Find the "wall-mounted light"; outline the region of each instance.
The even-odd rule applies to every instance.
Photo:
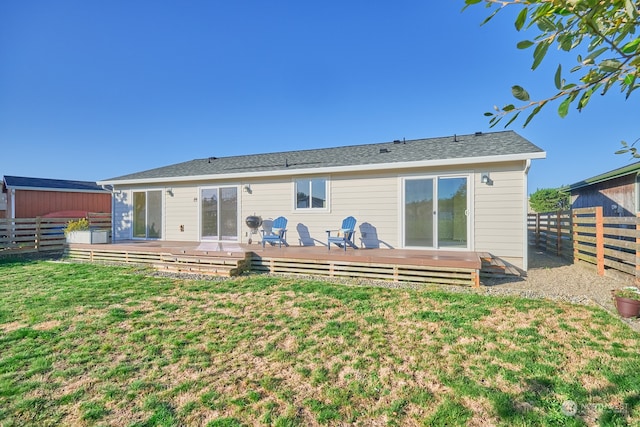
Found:
[[[244,184],[243,191],[250,194],[252,193],[252,190],[250,184],[246,184],[245,186]]]
[[[174,193],[173,194],[173,189],[171,188],[166,188],[166,194],[173,197]]]
[[[493,185],[493,181],[490,177],[490,174],[487,172],[483,172],[481,176],[481,182],[484,184],[489,185]]]

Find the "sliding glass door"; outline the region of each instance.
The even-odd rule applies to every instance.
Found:
[[[156,190],[152,191],[133,191],[133,238],[143,238],[158,239],[162,237],[162,190]]]
[[[238,206],[237,187],[216,187],[214,188],[203,188],[200,195],[201,205],[201,240],[227,241],[238,241]]]
[[[467,195],[468,177],[426,177],[424,178],[410,178],[404,180],[404,247],[442,248],[468,248],[469,223],[468,218],[468,200]]]

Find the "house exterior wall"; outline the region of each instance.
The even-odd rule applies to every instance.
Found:
[[[256,214],[266,219],[284,216],[288,219],[287,240],[291,245],[326,245],[326,229],[338,229],[344,217],[352,215],[357,219],[356,232],[356,244],[361,247],[399,248],[403,246],[403,179],[409,177],[468,176],[469,213],[473,219],[470,225],[469,246],[471,250],[489,252],[520,268],[524,268],[526,187],[525,161],[516,161],[508,163],[472,165],[453,170],[449,167],[436,167],[425,169],[402,169],[379,172],[355,172],[318,175],[329,180],[328,195],[329,205],[327,209],[302,211],[294,209],[294,180],[298,176],[251,179],[230,182],[218,181],[169,183],[160,185],[115,187],[114,196],[114,239],[131,239],[132,190],[163,189],[163,239],[178,241],[198,241],[200,234],[200,188],[232,185],[237,188],[239,212],[238,217],[239,243],[247,243],[250,238],[255,242],[260,240],[245,223],[245,217]],[[490,172],[492,186],[481,183],[482,172]],[[314,175],[303,175],[306,179]],[[251,191],[244,191],[246,185]]]
[[[8,191],[7,206],[15,206],[14,218],[33,218],[54,212],[61,211],[75,210],[91,212],[111,212],[111,194],[107,193],[94,193],[53,191],[27,190],[17,189]],[[14,200],[10,201],[13,195]]]
[[[491,185],[487,185],[480,182],[481,174],[475,174],[475,196],[474,201],[475,235],[475,250],[481,252],[488,252],[514,265],[519,268],[523,268],[522,259],[525,250],[526,204],[526,177],[524,173],[524,165],[509,164],[500,166],[492,165],[486,165],[479,168],[490,171],[490,176],[493,181]]]
[[[636,202],[636,174],[631,174],[621,177],[612,179],[576,189],[571,191],[571,200],[572,208],[582,208],[602,206],[604,216],[635,216],[637,211]]]

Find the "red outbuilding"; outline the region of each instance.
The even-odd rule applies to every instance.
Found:
[[[0,209],[4,208],[4,212],[0,210],[0,218],[30,218],[50,216],[70,218],[75,217],[84,217],[89,212],[111,213],[111,192],[93,182],[9,176],[4,176],[2,183],[2,188],[0,200]]]

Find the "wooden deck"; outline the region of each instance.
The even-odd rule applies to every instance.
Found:
[[[168,242],[163,241],[124,241],[105,245],[73,244],[67,245],[65,252],[68,257],[90,261],[135,263],[150,265],[158,270],[226,276],[234,276],[246,271],[310,275],[336,277],[348,277],[409,282],[480,286],[481,254],[475,252],[395,249],[349,249],[345,251],[336,247],[328,251],[325,246],[303,247],[291,246],[282,248],[269,246],[263,249],[261,245],[242,245],[235,243]]]

